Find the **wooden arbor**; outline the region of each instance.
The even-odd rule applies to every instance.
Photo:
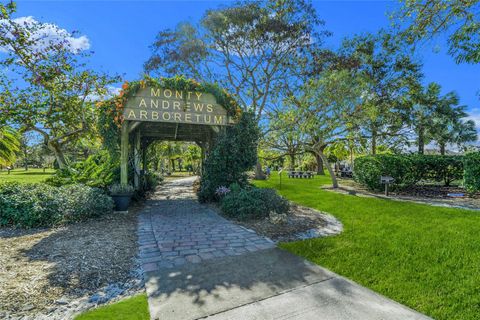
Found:
[[[130,137],[132,136],[134,179],[133,184],[137,191],[140,187],[140,180],[142,169],[146,171],[146,151],[150,143],[157,140],[180,141],[189,141],[197,143],[202,148],[202,164],[214,142],[216,137],[220,130],[233,122],[224,107],[218,104],[215,98],[212,94],[201,92],[180,91],[166,88],[152,88],[148,87],[140,90],[132,97],[128,99],[124,112],[125,121],[122,126],[121,135],[121,185],[128,185],[128,164],[130,149]]]

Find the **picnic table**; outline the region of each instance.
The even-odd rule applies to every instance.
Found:
[[[289,171],[288,173],[288,177],[291,178],[312,178],[314,177],[315,173],[311,171]]]

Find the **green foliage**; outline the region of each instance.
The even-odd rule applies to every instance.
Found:
[[[19,134],[15,130],[10,127],[6,126],[0,126],[0,165],[9,165],[15,162],[16,158],[16,154],[20,149],[20,138]]]
[[[145,183],[145,190],[143,191],[153,191],[164,179],[164,178],[160,173],[154,172],[148,172],[144,175]]]
[[[372,190],[381,190],[385,187],[380,183],[380,176],[391,176],[395,178],[395,182],[394,187],[403,188],[413,185],[422,180],[442,182],[447,186],[453,181],[462,179],[463,173],[463,157],[459,156],[421,155],[386,155],[366,156],[355,159],[354,179],[358,182]]]
[[[272,107],[276,89],[286,85],[285,79],[304,71],[297,62],[306,59],[313,48],[318,48],[322,43],[322,38],[329,33],[323,30],[323,22],[318,17],[311,3],[303,0],[263,1],[247,1],[241,0],[218,8],[206,11],[199,23],[181,22],[175,27],[160,31],[152,46],[152,55],[145,65],[145,72],[163,75],[170,75],[179,73],[218,82],[232,91],[245,109],[250,108],[259,120],[268,107]]]
[[[249,186],[242,188],[238,185],[235,184],[230,187],[231,191],[224,196],[221,200],[221,208],[224,213],[229,216],[242,221],[267,218],[272,211],[273,211],[279,214],[289,213],[289,204],[287,200],[277,194],[275,190],[271,189],[262,189]]]
[[[480,152],[473,152],[465,155],[464,158],[464,185],[467,191],[472,194],[480,191]]]
[[[367,156],[356,158],[354,165],[354,180],[373,190],[382,190],[384,187],[380,181],[380,176],[390,176],[394,178],[396,187],[406,187],[414,184],[417,180],[411,169],[413,162],[409,157],[394,155],[378,155],[374,156]]]
[[[9,182],[0,184],[0,226],[39,227],[44,227],[79,221],[111,212],[113,207],[112,199],[99,189],[77,184],[59,187],[56,187],[41,183],[35,184],[33,183],[23,184],[15,182]]]
[[[478,0],[438,0],[434,1],[420,0],[403,0],[403,6],[391,17],[398,21],[395,23],[405,29],[400,33],[410,42],[413,43],[431,39],[437,36],[447,39],[448,49],[448,53],[454,58],[457,63],[480,63],[480,37],[479,39],[480,24],[479,20],[480,4]]]
[[[102,151],[88,157],[85,161],[75,163],[64,169],[59,170],[51,177],[46,180],[46,183],[54,186],[69,185],[67,184],[81,183],[93,187],[105,188],[114,182],[119,180],[119,163],[118,159],[112,159],[108,152]]]
[[[92,126],[95,122],[94,111],[94,103],[89,98],[93,96],[102,97],[108,94],[108,86],[116,82],[120,79],[89,69],[86,64],[87,58],[91,53],[81,49],[73,48],[70,40],[78,36],[78,32],[58,32],[57,36],[47,40],[42,35],[45,29],[58,28],[48,23],[40,22],[33,20],[23,24],[12,16],[15,7],[8,9],[1,4],[2,14],[2,22],[0,26],[0,48],[8,48],[0,58],[0,68],[9,70],[8,76],[4,73],[0,73],[0,90],[2,94],[0,100],[0,123],[6,122],[22,127],[26,131],[33,131],[40,135],[44,143],[55,156],[59,167],[63,168],[68,165],[64,155],[65,147],[81,137],[92,137],[93,130]]]
[[[236,182],[241,186],[247,186],[247,180],[246,171],[251,169],[256,164],[257,158],[257,148],[259,136],[259,129],[252,113],[244,113],[238,123],[233,126],[227,127],[225,132],[220,133],[215,144],[206,160],[198,194],[199,200],[202,202],[217,201],[215,192],[219,186],[228,186]]]
[[[109,187],[109,191],[111,195],[130,195],[134,193],[134,189],[133,186],[129,185],[124,185],[120,183],[114,183]]]
[[[463,156],[452,156],[430,155],[410,155],[409,158],[413,161],[411,169],[417,181],[422,180],[427,180],[439,182],[443,182],[448,187],[452,181],[461,180],[463,176]]]

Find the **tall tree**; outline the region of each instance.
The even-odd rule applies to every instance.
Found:
[[[410,52],[405,49],[404,44],[399,42],[391,34],[381,31],[377,35],[370,34],[358,35],[344,41],[341,51],[345,56],[350,56],[357,61],[357,76],[361,79],[363,91],[361,95],[362,101],[363,116],[362,135],[369,138],[371,154],[376,154],[379,142],[384,142],[394,138],[401,140],[404,136],[402,132],[409,117],[410,105],[408,101],[409,93],[421,77],[420,64],[412,60]]]
[[[432,120],[440,111],[442,99],[445,100],[449,98],[448,96],[440,97],[441,86],[436,83],[431,83],[425,88],[419,87],[412,95],[412,109],[410,122],[413,130],[416,136],[416,143],[418,147],[418,154],[424,154],[425,145],[429,143],[432,137],[431,133],[433,129]]]
[[[289,96],[288,99],[291,103],[297,107],[297,119],[300,123],[302,131],[305,135],[304,145],[306,150],[310,151],[322,160],[328,170],[334,188],[338,188],[338,182],[325,154],[325,150],[328,146],[341,141],[348,140],[348,134],[358,118],[359,108],[360,86],[355,83],[359,80],[348,70],[329,70],[322,73],[322,76],[305,84],[297,94]]]
[[[314,9],[307,0],[263,0],[261,1],[239,1],[229,6],[207,11],[197,27],[187,22],[180,24],[173,30],[161,31],[152,47],[153,55],[145,64],[146,72],[161,75],[169,75],[181,73],[200,79],[218,82],[222,86],[233,92],[244,108],[253,111],[257,121],[261,121],[265,111],[270,111],[275,108],[273,96],[278,92],[277,88],[282,86],[291,79],[291,70],[297,66],[292,62],[298,57],[306,54],[311,48],[321,46],[322,38],[329,33],[317,29],[324,24],[319,20]],[[257,163],[257,177],[261,176]]]
[[[431,134],[432,140],[438,144],[440,153],[443,155],[445,154],[447,145],[451,144],[460,147],[464,146],[465,143],[477,141],[478,137],[474,120],[463,120],[469,115],[465,112],[466,106],[459,106],[458,104],[459,100],[457,95],[451,92],[446,99],[443,99],[439,109],[432,121],[432,125]]]
[[[8,74],[0,73],[0,87],[4,93],[0,106],[0,117],[7,117],[6,121],[19,125],[26,131],[35,131],[43,138],[43,142],[54,154],[60,169],[67,165],[64,153],[65,146],[79,137],[87,134],[95,121],[93,100],[107,94],[107,85],[119,80],[88,69],[85,63],[85,58],[89,55],[72,44],[73,35],[52,25],[31,19],[15,19],[11,16],[15,11],[15,6],[12,2],[6,6],[0,5],[2,22],[0,24],[0,48],[6,52],[4,59],[0,61],[0,66],[9,70]],[[44,30],[58,30],[56,37],[52,38]]]
[[[298,114],[292,107],[285,110],[277,110],[271,113],[269,124],[269,131],[264,140],[264,144],[266,147],[280,152],[277,156],[278,157],[288,156],[291,169],[295,169],[295,158],[303,149],[303,145],[304,135],[301,130],[300,122],[298,119]]]

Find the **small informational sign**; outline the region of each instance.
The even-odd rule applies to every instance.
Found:
[[[382,184],[390,184],[394,182],[396,180],[393,177],[389,176],[381,176],[381,178],[380,179]]]
[[[232,121],[228,115],[226,109],[222,106],[218,104],[213,94],[193,91],[183,91],[165,88],[156,88],[148,87],[139,90],[136,94],[127,101],[124,111],[124,116],[126,120],[140,121],[161,122],[196,124],[220,126],[232,123]]]
[[[393,177],[389,176],[381,176],[380,179],[381,183],[385,185],[385,195],[388,196],[389,194],[388,186],[393,183],[394,183],[395,179]]]

